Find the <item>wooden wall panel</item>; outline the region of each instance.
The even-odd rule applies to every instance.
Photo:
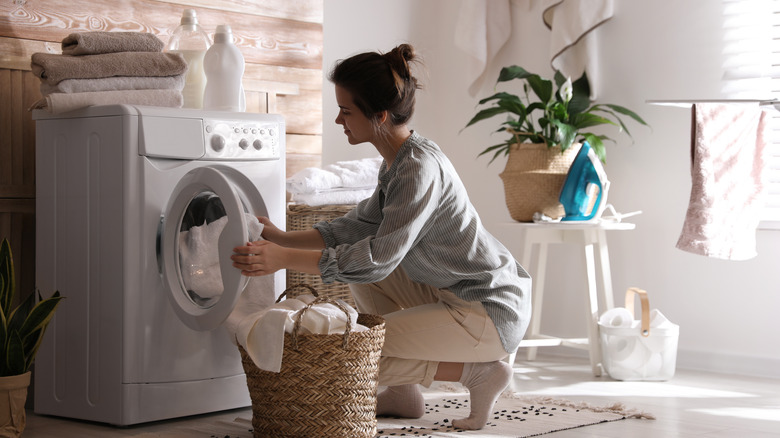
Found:
[[[15,300],[17,304],[35,290],[35,214],[35,200],[0,199],[0,242],[4,238],[8,239],[12,251],[16,281],[17,286]],[[50,295],[53,291],[46,293],[41,292],[45,295]]]
[[[69,34],[74,32],[115,30],[149,32],[166,41],[179,22],[183,5],[150,0],[88,0],[27,0],[23,2],[0,1],[0,36],[23,38],[42,41],[60,41]],[[212,33],[218,24],[230,24],[236,41],[247,62],[263,64],[321,69],[322,59],[322,24],[269,17],[221,9],[218,2],[214,2],[213,6],[197,8],[199,21],[207,32]]]
[[[0,134],[0,192],[0,198],[35,198],[35,149],[34,126],[30,112],[25,110],[40,98],[39,82],[30,72],[17,70],[0,69]]]

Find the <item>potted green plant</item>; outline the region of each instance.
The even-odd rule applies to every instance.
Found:
[[[15,290],[15,278],[13,262],[10,246],[7,239],[3,239],[0,249],[0,436],[20,436],[26,424],[26,417],[24,409],[31,374],[30,370],[48,324],[51,320],[62,297],[58,290],[49,299],[42,299],[39,293],[29,295],[18,307],[12,308]]]
[[[564,213],[557,199],[570,165],[578,149],[570,147],[580,141],[587,141],[601,161],[606,162],[605,140],[615,142],[609,136],[584,130],[601,125],[611,125],[632,137],[621,116],[626,116],[643,125],[648,126],[642,118],[632,111],[622,106],[603,103],[595,103],[590,100],[590,86],[586,73],[574,82],[556,70],[553,82],[516,65],[502,68],[496,84],[516,80],[522,80],[522,92],[517,94],[506,91],[500,91],[479,101],[479,105],[490,105],[481,108],[464,127],[501,115],[506,116],[495,132],[505,132],[511,135],[500,143],[485,148],[479,155],[492,154],[491,162],[501,155],[509,155],[506,168],[500,176],[504,182],[507,205],[513,218],[519,221],[530,221],[537,210],[552,217],[560,217]]]

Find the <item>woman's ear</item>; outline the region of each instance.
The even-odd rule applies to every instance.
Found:
[[[377,120],[380,125],[385,123],[388,119],[389,115],[389,113],[386,109],[382,111],[377,113],[376,116]]]

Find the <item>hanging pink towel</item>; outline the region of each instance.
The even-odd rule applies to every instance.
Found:
[[[692,136],[692,186],[689,205],[681,234],[676,248],[693,253],[728,260],[745,260],[757,256],[755,235],[762,207],[765,183],[763,175],[765,146],[769,140],[769,115],[757,105],[708,103],[701,103],[693,105]]]

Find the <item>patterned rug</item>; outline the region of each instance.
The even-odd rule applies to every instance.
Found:
[[[434,395],[426,394],[426,414],[418,420],[383,418],[378,419],[378,438],[403,436],[420,437],[499,437],[516,438],[537,436],[559,431],[631,418],[655,419],[651,415],[628,409],[620,404],[602,407],[546,397],[527,398],[521,395],[505,392],[498,400],[491,416],[483,429],[475,431],[464,431],[452,427],[452,419],[466,417],[469,411],[468,392],[454,392]]]
[[[469,411],[468,393],[460,387],[442,385],[425,392],[426,404],[426,415],[416,420],[389,418],[379,418],[377,438],[396,437],[480,437],[513,438],[532,437],[575,428],[628,419],[654,419],[653,415],[626,408],[620,404],[598,406],[547,397],[525,397],[517,393],[505,392],[497,401],[494,411],[487,424],[482,430],[468,431],[453,428],[451,420],[467,416]],[[244,416],[240,416],[233,421],[222,420],[200,426],[188,426],[166,431],[164,435],[153,433],[136,435],[140,438],[164,437],[173,438],[209,437],[214,438],[252,438],[251,411]]]

